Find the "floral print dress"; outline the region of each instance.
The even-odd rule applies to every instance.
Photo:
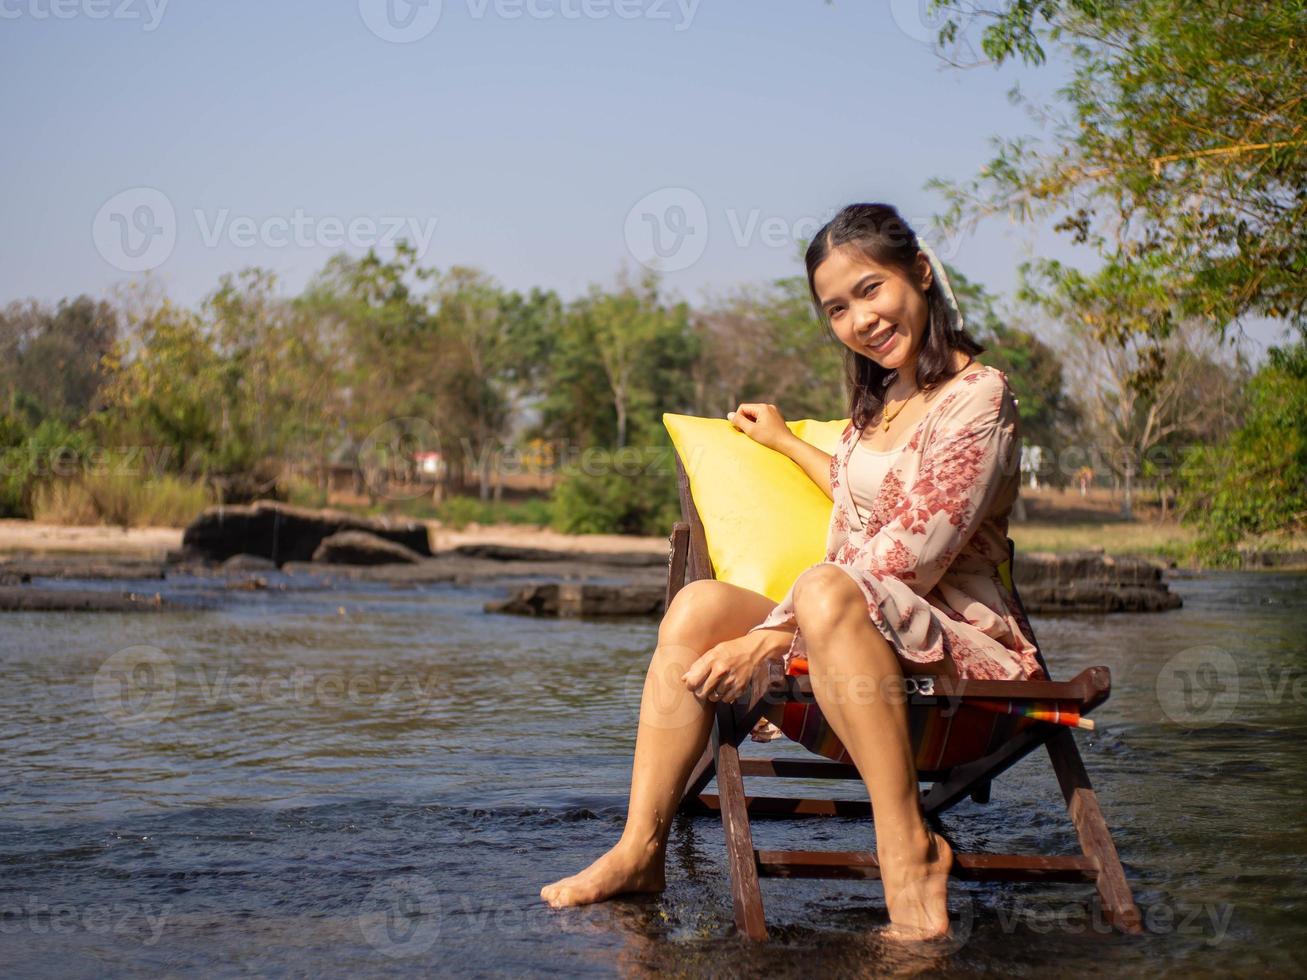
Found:
[[[831,460],[830,476],[833,504],[824,564],[832,564],[846,572],[862,590],[870,619],[905,662],[927,664],[951,657],[962,678],[1018,680],[1043,677],[1032,632],[1019,603],[1002,582],[997,566],[1008,558],[1008,518],[1020,486],[1017,404],[1003,371],[975,363],[949,381],[916,427],[885,475],[866,523],[861,520],[846,482],[849,455],[861,436],[850,421]],[[794,637],[783,661],[787,669],[794,657],[807,657],[806,641],[794,615],[793,585],[768,616],[749,631],[794,625]]]

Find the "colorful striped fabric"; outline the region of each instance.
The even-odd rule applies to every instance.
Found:
[[[970,699],[945,705],[908,704],[908,721],[917,770],[937,771],[976,760],[994,751],[1020,731],[1040,721],[1074,726],[1081,724],[1078,703],[1073,701],[1045,701],[1033,702]],[[764,716],[786,736],[825,758],[844,763],[853,762],[817,705],[791,702],[769,705]],[[793,675],[809,673],[806,659],[795,657],[786,673]]]

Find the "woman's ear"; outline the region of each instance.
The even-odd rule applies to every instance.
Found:
[[[918,251],[916,261],[918,268],[919,280],[922,284],[923,291],[929,291],[933,282],[933,269],[927,257],[924,252]]]

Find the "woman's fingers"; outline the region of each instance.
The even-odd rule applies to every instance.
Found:
[[[759,423],[763,413],[772,407],[763,403],[741,403],[735,411],[728,413],[728,419],[747,432],[749,428]]]
[[[724,693],[733,686],[729,671],[710,651],[699,659],[687,670],[682,679],[688,689],[699,699],[709,699],[714,692]]]

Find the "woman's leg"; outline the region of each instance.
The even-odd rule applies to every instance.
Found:
[[[599,901],[623,892],[660,891],[664,885],[664,856],[670,825],[691,771],[703,752],[710,732],[714,705],[699,701],[679,679],[692,664],[716,644],[741,636],[764,619],[776,604],[760,593],[714,580],[690,582],[677,592],[660,625],[657,646],[645,676],[635,748],[627,820],[622,837],[615,846],[580,873],[545,886],[540,894],[553,908]]]
[[[808,645],[810,676],[814,695],[827,721],[849,753],[866,784],[873,810],[877,850],[893,932],[906,938],[940,935],[947,932],[947,877],[953,857],[947,843],[927,829],[922,813],[899,660],[891,645],[870,620],[864,594],[844,571],[824,564],[805,572],[796,584],[794,598],[796,619]],[[951,663],[913,672],[951,672]]]

